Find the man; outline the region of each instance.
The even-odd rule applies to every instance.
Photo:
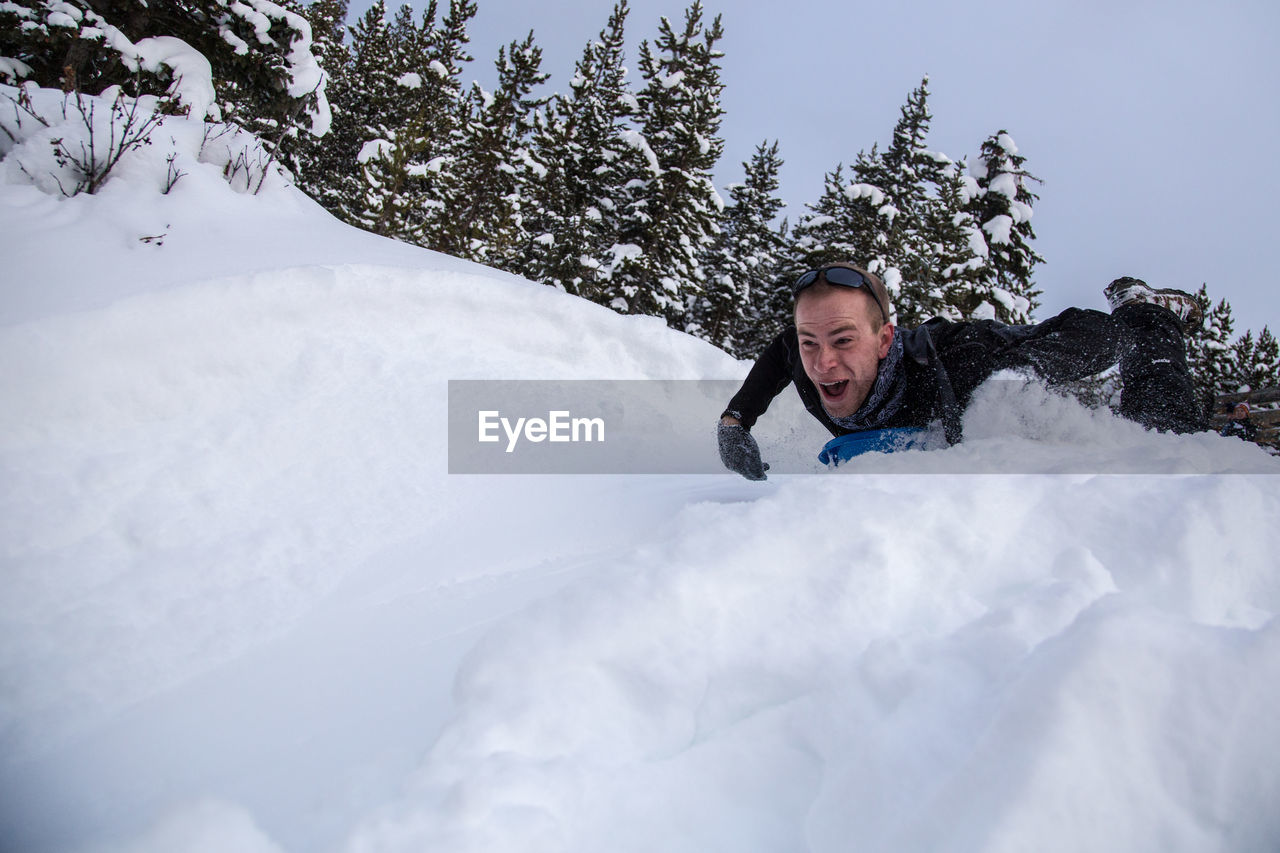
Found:
[[[1053,383],[1091,376],[1118,362],[1123,382],[1120,413],[1152,429],[1186,432],[1202,430],[1186,360],[1183,324],[1198,322],[1201,313],[1193,297],[1178,290],[1154,290],[1138,279],[1126,277],[1113,281],[1105,290],[1112,313],[1072,308],[1038,325],[1008,326],[991,320],[956,322],[936,318],[913,330],[898,329],[890,322],[891,310],[887,291],[878,277],[851,263],[837,263],[804,273],[794,282],[795,322],[764,350],[722,415],[717,435],[722,463],[751,480],[765,479],[765,466],[750,430],[776,395],[793,382],[808,411],[836,436],[862,431],[906,427],[925,428],[940,420],[949,443],[960,441],[960,417],[974,390],[991,375],[1003,369],[1029,368]]]
[[[1237,436],[1246,441],[1257,441],[1258,428],[1250,419],[1251,410],[1247,401],[1239,401],[1233,408],[1225,425],[1221,429],[1219,434],[1225,437]]]

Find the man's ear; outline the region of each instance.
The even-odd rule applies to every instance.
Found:
[[[894,331],[894,326],[889,323],[884,323],[878,333],[878,358],[883,359],[887,356],[893,339]]]

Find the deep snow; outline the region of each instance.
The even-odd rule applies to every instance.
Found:
[[[965,445],[818,470],[812,459],[824,438],[787,391],[757,428],[767,460],[795,473],[757,484],[726,476],[449,476],[446,466],[446,381],[467,378],[739,378],[748,367],[649,318],[627,318],[530,282],[347,229],[277,180],[258,197],[232,192],[186,122],[170,121],[172,148],[140,151],[98,197],[53,198],[6,165],[0,199],[5,277],[0,332],[0,837],[4,850],[468,851],[1273,850],[1280,846],[1280,655],[1278,549],[1280,462],[1234,438],[1154,435],[1021,382],[992,383],[969,411]],[[156,189],[171,149],[187,173],[167,196]]]

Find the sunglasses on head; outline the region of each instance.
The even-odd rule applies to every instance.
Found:
[[[887,311],[870,280],[859,271],[841,266],[829,266],[804,272],[797,278],[793,286],[793,296],[798,296],[801,292],[821,279],[830,285],[851,288],[862,288],[866,290],[881,311],[885,323],[889,322]]]

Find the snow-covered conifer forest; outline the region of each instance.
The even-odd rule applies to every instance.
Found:
[[[23,0],[0,7],[0,77],[95,95],[111,86],[160,98],[150,109],[188,114],[253,132],[265,143],[258,162],[232,164],[247,182],[269,167],[285,167],[296,185],[341,220],[365,230],[521,275],[627,313],[653,314],[740,357],[751,357],[776,329],[795,274],[831,258],[855,258],[883,277],[893,293],[898,323],[911,325],[933,316],[1028,322],[1037,305],[1034,210],[1039,182],[1008,130],[996,127],[969,152],[946,154],[929,148],[930,116],[928,78],[909,94],[883,148],[872,137],[828,173],[823,193],[792,219],[782,219],[777,174],[785,153],[767,139],[742,167],[741,181],[718,189],[712,179],[723,149],[721,90],[723,24],[697,1],[629,54],[627,0],[616,3],[572,69],[546,69],[532,32],[499,50],[494,91],[470,81],[469,25],[481,0],[389,8],[380,0],[352,21],[345,0],[232,3],[215,0],[149,6],[136,0],[106,3]],[[1226,322],[1205,323],[1192,350],[1204,397],[1280,382],[1280,350],[1269,328],[1232,336],[1229,304],[1218,302]],[[89,174],[58,190],[94,192],[99,179]],[[1086,389],[1101,397],[1108,376]],[[141,115],[129,130],[145,131]]]

